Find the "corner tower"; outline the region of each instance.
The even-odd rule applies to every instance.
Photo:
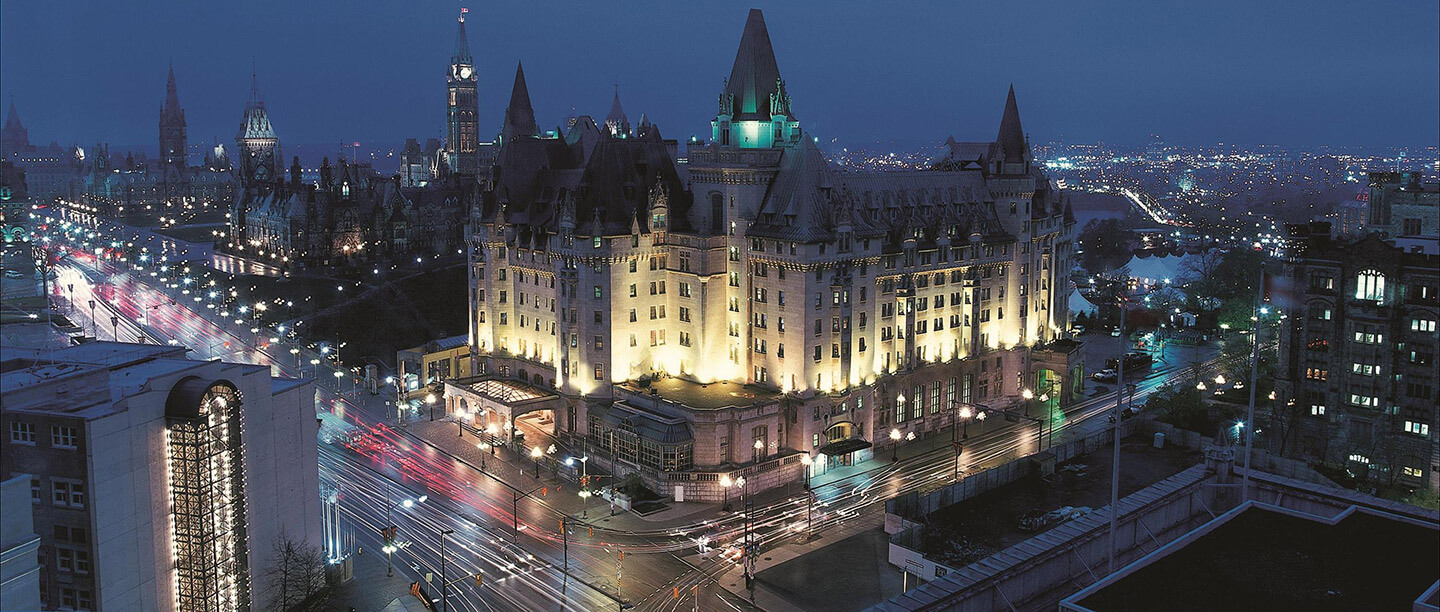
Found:
[[[712,122],[712,141],[723,146],[746,148],[762,148],[779,147],[798,142],[801,135],[799,124],[792,113],[791,102],[780,74],[762,11],[758,9],[750,9],[730,77],[725,81],[719,100],[717,115]]]
[[[479,160],[478,149],[478,102],[477,79],[465,29],[465,15],[469,9],[462,9],[459,18],[459,24],[455,47],[450,63],[447,76],[447,105],[446,160],[452,172],[474,176],[478,173]]]
[[[166,97],[159,114],[159,149],[162,162],[165,167],[176,167],[183,170],[188,164],[187,153],[187,129],[184,111],[179,104],[176,81],[172,65],[169,70],[166,88]]]

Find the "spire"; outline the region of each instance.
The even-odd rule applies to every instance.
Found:
[[[1005,107],[996,141],[1000,145],[1006,162],[1023,163],[1028,154],[1028,145],[1021,124],[1014,89],[1012,84],[1009,89]]]
[[[509,104],[505,113],[505,118],[502,130],[502,142],[517,136],[539,136],[539,130],[534,115],[523,71],[523,64],[517,62],[517,70]]]
[[[733,121],[755,120],[770,121],[774,110],[780,110],[789,117],[790,111],[788,98],[784,93],[776,60],[762,11],[758,9],[751,9],[746,22],[731,74],[722,96],[733,96]],[[772,100],[778,98],[783,101],[779,108],[772,108]]]
[[[618,83],[615,87],[615,91],[611,107],[604,122],[612,136],[629,132],[629,126],[628,119],[623,110],[618,94]]]
[[[16,109],[13,96],[12,94],[10,101],[5,123],[4,128],[8,130],[14,130],[23,128]]]
[[[252,86],[249,98],[247,102],[247,109],[253,106],[263,107],[264,103],[260,93],[257,74],[252,65]]]
[[[180,109],[180,105],[178,99],[178,94],[176,81],[172,63],[169,68],[166,90],[166,98],[163,109],[164,113],[168,115],[177,113]]]
[[[465,28],[465,15],[468,11],[467,7],[462,9],[458,20],[459,24],[455,47],[452,57],[452,63],[459,64],[461,63],[468,64],[474,63],[469,49],[467,36]]]

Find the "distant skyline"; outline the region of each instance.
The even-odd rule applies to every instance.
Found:
[[[816,4],[623,2],[615,4],[468,4],[467,26],[479,73],[482,140],[497,132],[517,61],[523,61],[541,127],[557,127],[569,113],[603,117],[616,84],[632,123],[645,113],[668,138],[707,137],[722,79],[728,75],[748,7],[762,7],[796,114],[810,135],[840,142],[978,140],[995,138],[1007,85],[1014,82],[1025,127],[1033,141],[1144,143],[1152,132],[1175,144],[1268,143],[1290,146],[1426,147],[1440,138],[1440,2],[1178,4],[1140,2],[920,3],[893,5],[845,2]],[[154,145],[168,64],[173,61],[192,143],[232,142],[249,87],[252,61],[281,141],[298,144],[440,138],[444,119],[444,79],[461,3],[401,4],[366,2],[262,3],[4,3],[0,8],[0,98],[7,108],[12,97],[34,143]]]

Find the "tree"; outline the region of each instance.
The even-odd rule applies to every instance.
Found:
[[[326,578],[326,565],[323,553],[316,545],[291,540],[283,531],[272,544],[272,557],[270,567],[265,573],[270,593],[265,609],[283,612],[305,612],[324,609],[328,603],[330,593]]]
[[[1126,263],[1131,257],[1134,234],[1118,219],[1093,219],[1085,225],[1079,237],[1081,265],[1090,273],[1095,274],[1106,272]]]

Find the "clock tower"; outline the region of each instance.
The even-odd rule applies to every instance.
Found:
[[[465,15],[469,10],[462,7],[455,49],[448,68],[447,85],[446,161],[452,172],[473,176],[478,173],[478,106],[477,77],[468,44],[465,27]]]

